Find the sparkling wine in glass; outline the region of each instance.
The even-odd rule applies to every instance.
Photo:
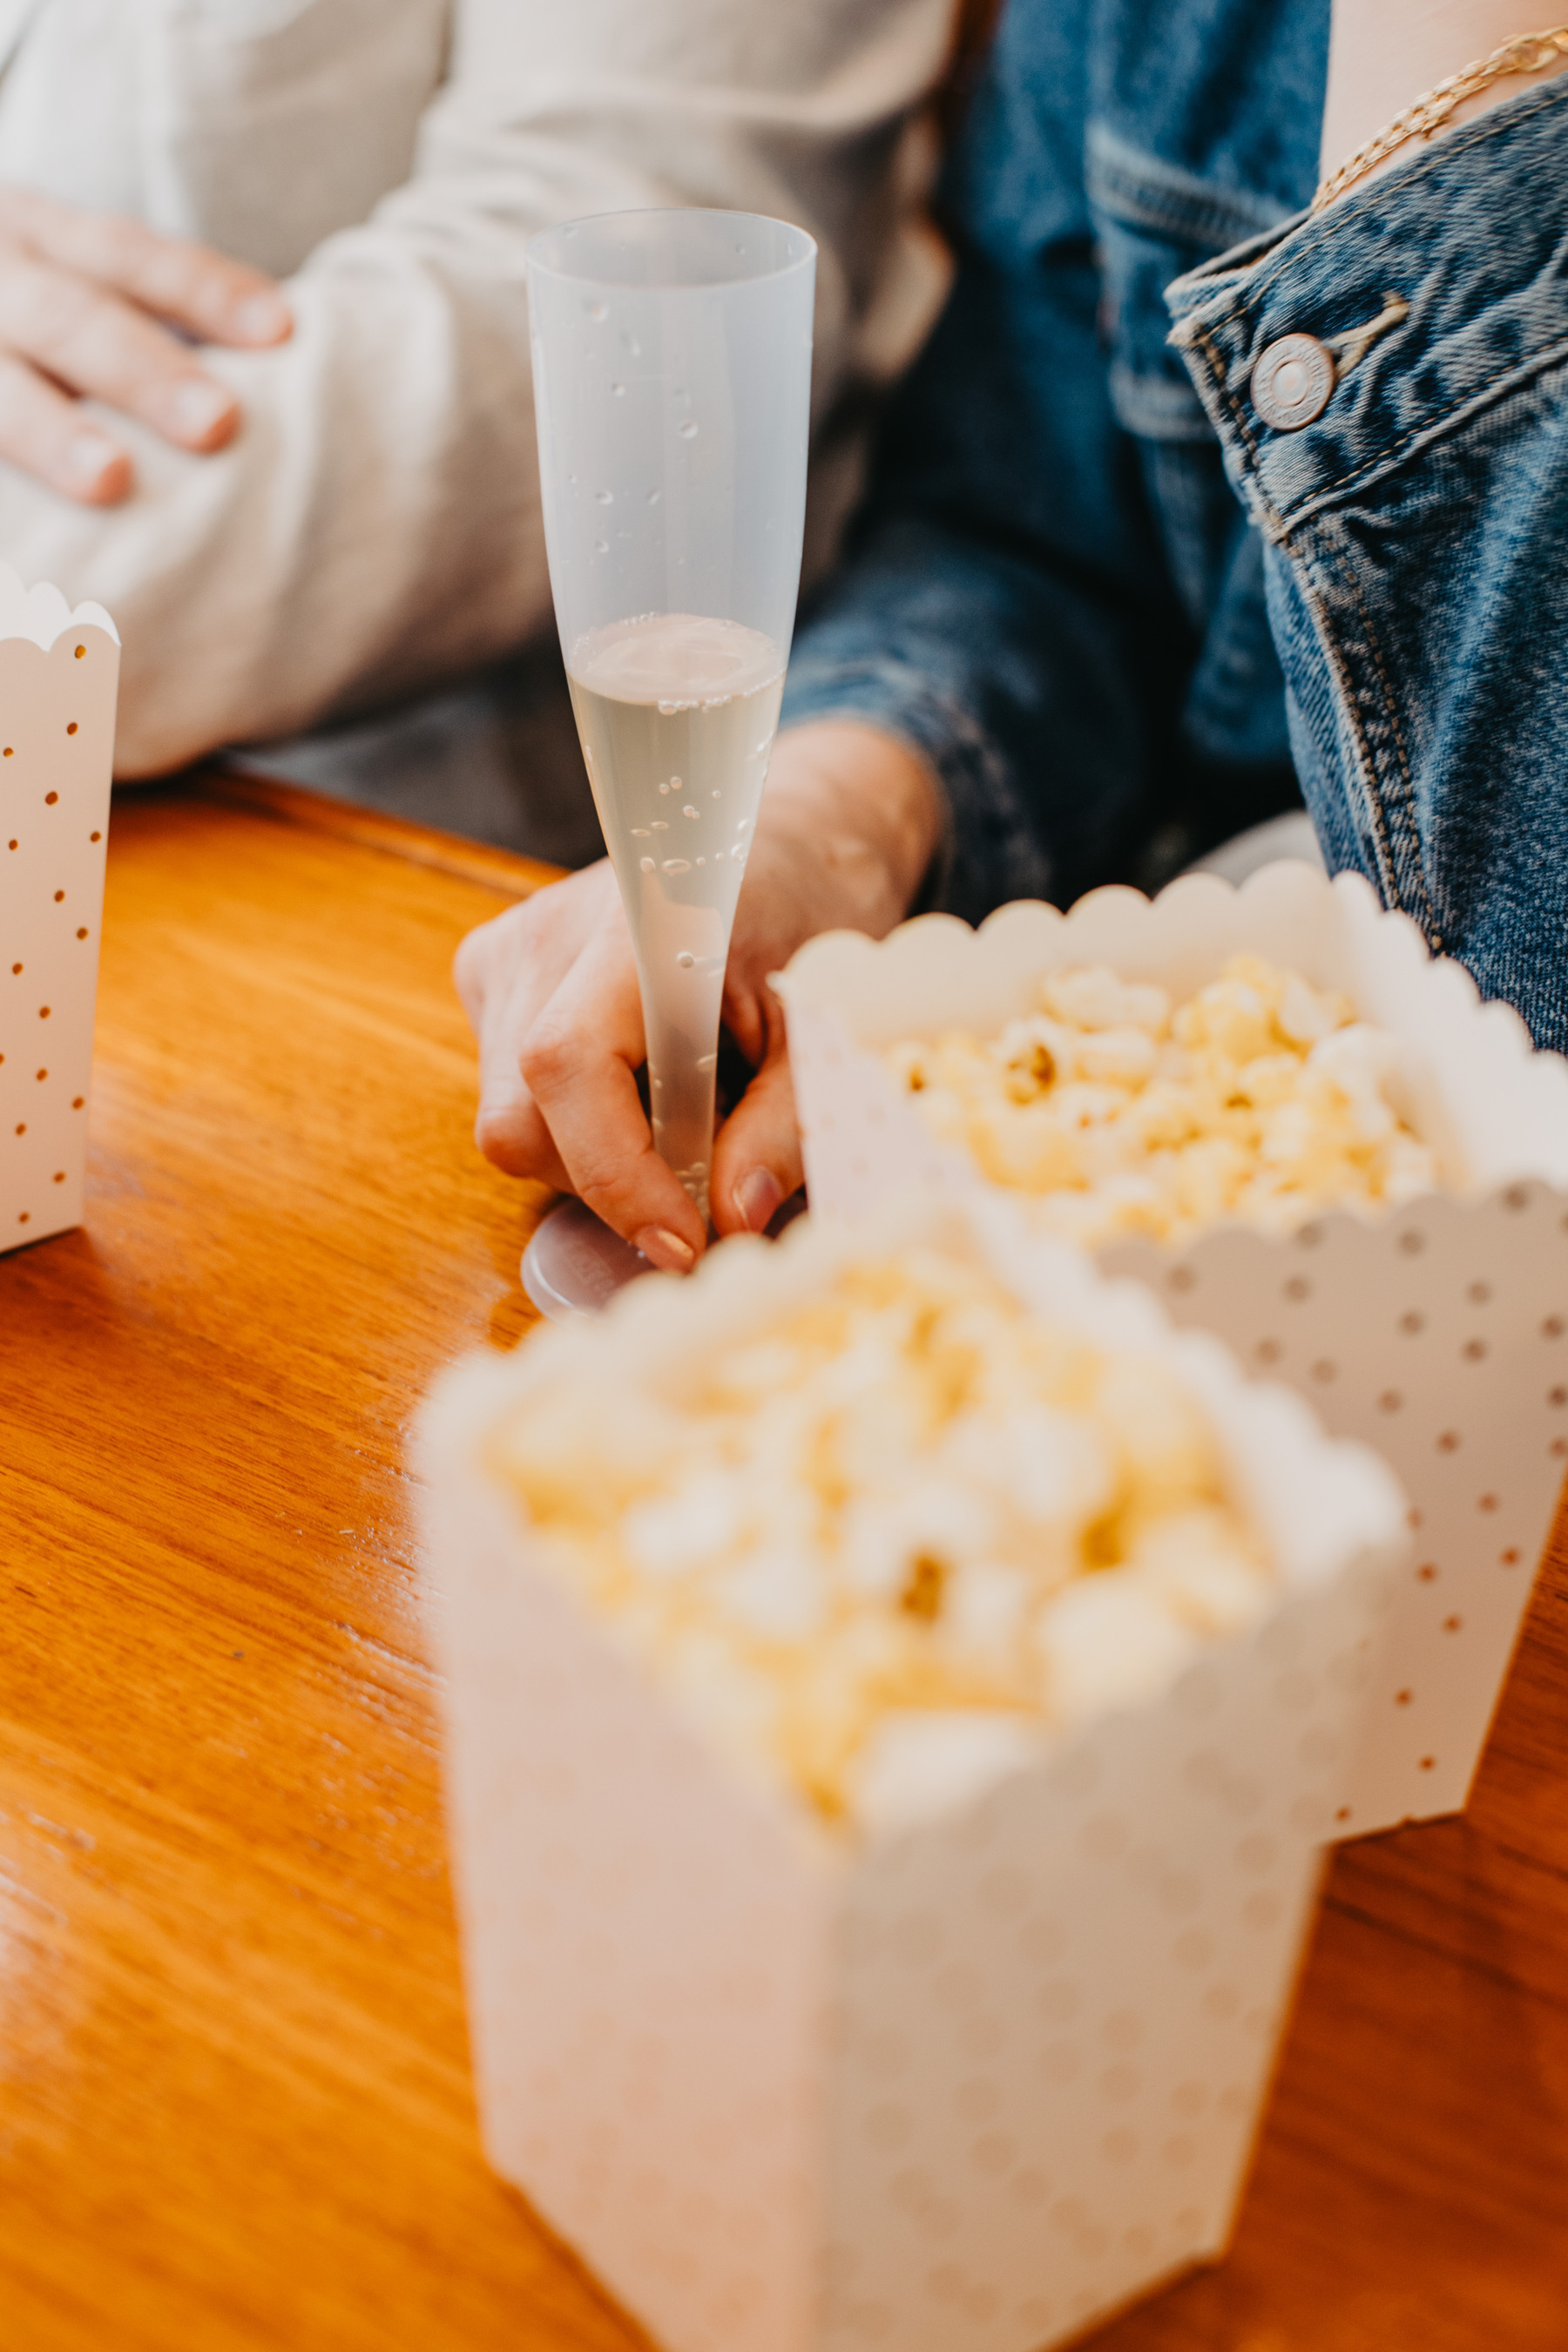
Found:
[[[707,1217],[720,1012],[732,920],[773,740],[795,614],[804,526],[816,247],[804,231],[765,217],[703,210],[648,210],[565,223],[533,238],[528,255],[534,384],[545,533],[557,621],[585,763],[631,929],[644,1013],[654,1145]],[[541,1226],[523,1265],[530,1294],[548,1313],[594,1306],[645,1262],[573,1203]]]

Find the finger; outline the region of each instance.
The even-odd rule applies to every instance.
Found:
[[[688,1270],[706,1244],[704,1220],[673,1172],[656,1153],[634,1075],[644,1057],[643,1027],[635,966],[625,933],[608,928],[594,936],[535,1024],[521,1052],[521,1074],[549,1127],[574,1189],[602,1219],[644,1252],[655,1265],[675,1271]]]
[[[481,1152],[507,1173],[569,1188],[564,1166],[521,1070],[521,1051],[533,1024],[589,936],[600,911],[589,876],[534,895],[467,934],[455,953],[452,978],[479,1046],[480,1090],[474,1136]]]
[[[606,923],[624,925],[618,889],[607,860],[604,860],[542,887],[468,932],[459,943],[453,962],[454,983],[477,1037],[484,1038],[486,1024],[500,1002],[531,1003],[531,1018],[542,1009],[594,932]]]
[[[780,1205],[800,1184],[803,1173],[801,1147],[783,1019],[770,1016],[768,1050],[762,1065],[742,1098],[720,1132],[714,1152],[711,1206],[714,1224],[721,1234],[764,1230]]]
[[[540,1008],[532,973],[526,963],[507,977],[500,965],[509,946],[505,933],[496,937],[498,920],[466,937],[454,960],[454,980],[479,1045],[480,1085],[474,1139],[480,1152],[506,1173],[568,1189],[564,1166],[521,1070],[521,1051]]]
[[[174,336],[121,299],[12,247],[0,257],[0,323],[6,346],[77,394],[91,396],[143,422],[174,445],[203,451],[218,447],[233,436],[240,409],[235,394],[204,373],[195,357]]]
[[[0,457],[66,496],[86,505],[109,505],[124,497],[131,487],[133,471],[130,456],[112,437],[84,417],[78,404],[53,387],[25,362],[0,352]]]
[[[32,190],[0,189],[0,228],[26,244],[36,255],[74,274],[87,277],[203,340],[241,347],[266,346],[286,339],[292,331],[291,312],[282,292],[271,277],[204,245],[163,235],[131,218],[63,205]]]
[[[515,1068],[484,1086],[476,1115],[474,1135],[478,1150],[505,1174],[542,1182],[562,1192],[574,1189],[545,1120],[521,1075]]]

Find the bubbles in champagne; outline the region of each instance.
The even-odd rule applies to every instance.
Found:
[[[784,657],[771,640],[738,624],[690,614],[645,616],[591,633],[572,647],[567,665],[573,700],[584,746],[592,748],[595,801],[623,890],[642,985],[650,1074],[660,1105],[655,1141],[705,1214],[711,1140],[714,1060],[729,938],[744,859],[743,847],[730,848],[731,834],[744,835],[761,794],[782,696]],[[671,828],[655,811],[679,793],[682,856],[639,856],[639,844]]]

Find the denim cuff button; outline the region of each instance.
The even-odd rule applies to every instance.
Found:
[[[1249,386],[1254,407],[1265,424],[1277,431],[1294,432],[1313,421],[1324,410],[1335,385],[1335,368],[1331,354],[1322,342],[1305,333],[1290,333],[1268,344],[1257,360]]]

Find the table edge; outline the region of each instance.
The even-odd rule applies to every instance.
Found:
[[[563,878],[567,869],[327,793],[251,772],[214,766],[194,770],[187,783],[199,796],[246,808],[275,822],[325,834],[521,898]]]

